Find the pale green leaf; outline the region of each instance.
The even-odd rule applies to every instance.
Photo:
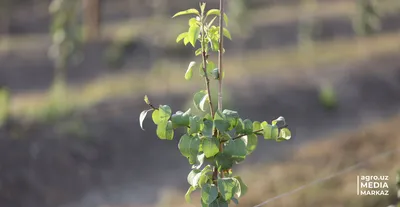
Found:
[[[144,130],[143,126],[143,122],[146,116],[149,111],[154,110],[152,109],[147,109],[149,110],[145,110],[141,112],[139,120],[140,122],[140,126],[142,130]]]
[[[207,16],[211,15],[215,15],[219,16],[220,14],[220,10],[216,9],[212,9],[208,11],[206,15]]]
[[[262,129],[261,127],[261,123],[258,121],[254,121],[253,124],[253,131],[258,131]]]
[[[202,48],[198,48],[195,52],[195,56],[201,55],[202,53]]]
[[[172,123],[173,122],[169,121],[165,123],[163,122],[158,125],[157,126],[156,132],[158,137],[161,139],[172,140],[174,135],[174,133]]]
[[[146,104],[150,104],[150,102],[146,94],[144,97],[144,100]]]
[[[192,14],[199,15],[199,11],[193,8],[190,8],[192,9],[188,9],[183,11],[178,12],[175,14],[174,14],[172,18],[179,16],[184,15]]]
[[[181,34],[177,36],[176,41],[176,43],[180,42],[182,40],[186,37],[187,37],[188,32],[185,32],[181,33]]]
[[[279,137],[277,139],[278,142],[283,141],[290,140],[291,138],[291,133],[289,129],[287,128],[282,128],[280,131]]]
[[[189,42],[189,38],[187,34],[184,39],[184,45],[187,45]]]
[[[152,118],[153,122],[157,125],[161,123],[161,121],[159,117],[159,109],[155,110],[154,110],[152,114]]]
[[[223,28],[223,35],[229,39],[232,40],[232,38],[230,32],[225,28]]]
[[[197,22],[196,18],[190,18],[188,22],[189,26],[194,26],[198,25],[198,20]]]
[[[193,192],[197,189],[195,187],[191,186],[190,186],[185,195],[185,199],[187,203],[191,203],[191,196],[192,192]]]
[[[263,128],[263,134],[265,139],[276,139],[278,138],[279,130],[277,126],[275,125],[269,125],[267,122],[263,121],[265,122],[261,123],[261,127]]]
[[[205,94],[203,98],[201,100],[199,104],[199,107],[201,111],[205,112],[207,110],[205,109],[206,103],[207,101],[209,97],[208,98],[208,94]]]
[[[228,26],[228,15],[227,17],[226,13],[224,13],[224,18],[225,26]]]
[[[193,69],[192,71],[193,67],[197,64],[196,63],[195,61],[191,61],[189,64],[189,65],[185,74],[185,78],[186,80],[190,80],[191,79],[193,74]]]
[[[195,47],[196,41],[198,38],[200,31],[200,27],[198,25],[194,25],[189,27],[188,35],[187,37],[189,41],[192,45],[194,47]]]
[[[196,187],[198,186],[198,182],[201,175],[201,170],[195,169],[194,169],[188,174],[187,179],[188,182],[191,186]]]
[[[235,128],[236,132],[236,134],[244,134],[245,128],[243,120],[240,118],[239,118],[237,122],[237,124]]]

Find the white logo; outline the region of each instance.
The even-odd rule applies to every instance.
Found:
[[[389,186],[388,184],[389,180],[389,176],[376,176],[378,175],[373,176],[369,176],[361,175],[362,176],[357,176],[357,195],[384,195],[388,196],[389,194]]]

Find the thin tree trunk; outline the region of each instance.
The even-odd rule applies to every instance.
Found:
[[[84,0],[84,21],[86,37],[88,41],[95,41],[99,39],[100,33],[100,4],[99,0]]]

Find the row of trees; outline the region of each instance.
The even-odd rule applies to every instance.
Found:
[[[50,33],[52,37],[53,43],[49,50],[50,57],[54,62],[54,79],[51,92],[51,96],[56,106],[65,102],[67,84],[65,75],[68,65],[79,62],[82,58],[80,51],[81,46],[86,42],[99,40],[100,36],[101,16],[101,6],[99,0],[52,0],[49,9],[51,17]],[[317,8],[318,4],[317,0],[303,0],[304,10],[304,15],[299,25],[299,48],[303,48],[308,50],[300,50],[305,54],[307,59],[313,56],[313,45],[315,33],[318,31],[318,23],[313,15]],[[373,33],[379,29],[379,15],[376,0],[357,0],[358,15],[354,19],[353,26],[358,35],[368,35]],[[233,30],[239,29],[242,30],[247,25],[244,24],[247,14],[247,8],[244,0],[233,0],[228,2],[227,7],[227,13],[234,19],[232,27]],[[11,13],[13,5],[17,1],[5,0],[0,0],[0,27],[3,34],[7,33],[9,25],[8,17]],[[157,0],[153,0],[156,9],[155,13],[158,15],[165,15],[165,8],[159,8],[168,6]],[[239,44],[245,44],[242,40]],[[325,85],[323,80],[321,85]]]

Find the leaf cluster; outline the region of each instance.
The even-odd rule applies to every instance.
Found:
[[[143,130],[143,121],[150,111],[152,120],[157,127],[156,133],[159,138],[165,140],[173,140],[175,136],[175,129],[183,129],[184,133],[179,139],[178,148],[182,156],[186,157],[192,168],[186,179],[190,186],[185,196],[187,203],[191,201],[190,196],[193,191],[201,189],[201,206],[221,207],[226,206],[231,202],[238,203],[238,199],[247,192],[247,187],[240,177],[233,175],[232,167],[244,161],[257,147],[259,137],[279,142],[291,139],[291,133],[284,118],[280,117],[270,122],[264,121],[255,121],[241,118],[238,112],[230,109],[214,109],[210,97],[210,90],[207,77],[211,76],[217,80],[221,78],[214,63],[207,59],[209,52],[219,50],[220,27],[212,25],[216,18],[220,15],[220,10],[212,9],[206,12],[204,2],[200,7],[200,11],[193,8],[176,13],[173,17],[185,15],[193,15],[189,20],[189,30],[178,35],[176,42],[183,41],[186,46],[189,42],[194,48],[199,41],[200,46],[195,53],[202,56],[202,63],[200,67],[200,76],[206,79],[206,90],[200,90],[193,94],[193,106],[204,113],[195,115],[190,108],[185,111],[178,111],[174,113],[169,105],[160,105],[156,108],[145,95],[144,100],[149,107],[140,114],[140,125]],[[197,62],[191,61],[184,76],[187,81],[193,77],[193,69]],[[231,39],[231,35],[227,29],[223,28],[224,36]],[[225,25],[229,18],[224,14]]]

